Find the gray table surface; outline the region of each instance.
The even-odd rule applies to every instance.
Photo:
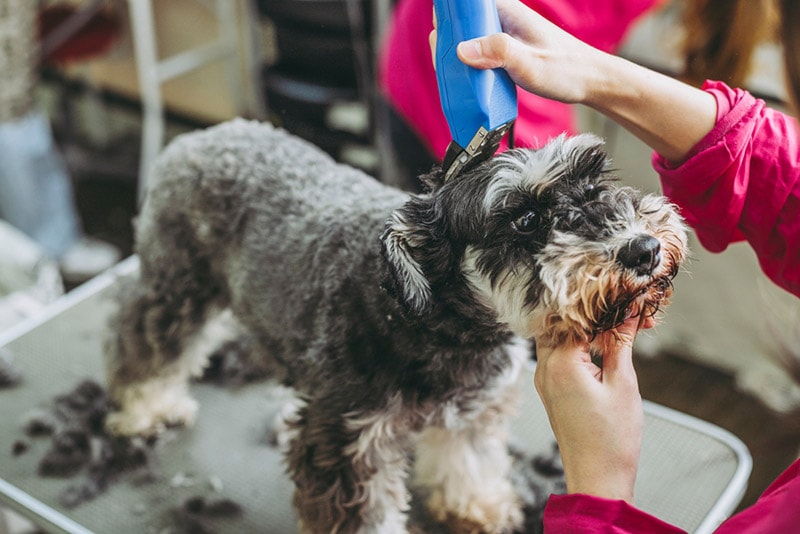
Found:
[[[283,401],[275,388],[258,383],[231,390],[201,383],[191,386],[202,407],[195,426],[170,433],[171,439],[159,444],[156,456],[159,481],[149,484],[118,483],[100,496],[71,510],[58,505],[58,497],[68,483],[64,480],[37,476],[37,464],[49,443],[30,439],[31,449],[20,455],[11,454],[15,442],[24,436],[21,425],[26,414],[88,378],[103,382],[102,341],[106,331],[106,320],[114,305],[112,297],[116,280],[138,268],[135,256],[65,296],[40,317],[0,334],[0,347],[7,348],[24,379],[19,386],[0,391],[0,500],[50,532],[169,532],[172,509],[183,499],[196,494],[221,494],[241,504],[245,512],[238,517],[226,520],[214,531],[290,533],[297,529],[291,506],[291,483],[285,473],[278,450],[265,444],[265,435],[273,417]],[[652,403],[645,403],[645,431],[640,471],[636,489],[638,507],[691,532],[709,532],[737,506],[744,492],[751,467],[750,455],[741,441],[721,428]],[[524,396],[519,414],[512,426],[513,439],[531,453],[551,450],[554,441],[543,408],[532,386],[532,367],[522,375]]]

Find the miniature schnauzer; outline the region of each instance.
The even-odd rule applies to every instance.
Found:
[[[687,255],[686,229],[674,206],[661,197],[616,184],[600,139],[591,135],[557,138],[541,149],[513,149],[486,161],[444,183],[439,168],[422,177],[427,191],[414,196],[380,183],[361,171],[337,163],[316,147],[268,124],[238,120],[176,138],[159,158],[136,227],[136,250],[141,262],[138,278],[120,304],[108,348],[109,388],[118,410],[107,418],[108,429],[119,434],[154,434],[166,425],[191,423],[198,407],[188,392],[190,378],[201,373],[222,332],[204,326],[215,316],[228,316],[225,335],[247,334],[252,340],[252,357],[303,400],[292,420],[286,462],[295,487],[294,502],[302,532],[405,533],[409,499],[406,477],[413,466],[433,517],[484,532],[512,532],[522,524],[522,511],[510,482],[506,424],[513,411],[517,376],[531,354],[508,347],[520,338],[547,346],[570,340],[591,340],[632,316],[649,317],[670,298],[673,278]]]

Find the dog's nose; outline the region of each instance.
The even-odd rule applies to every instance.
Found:
[[[634,270],[637,274],[642,276],[651,274],[660,262],[660,242],[655,238],[649,235],[639,235],[632,239],[620,249],[617,257],[617,261],[626,268]]]

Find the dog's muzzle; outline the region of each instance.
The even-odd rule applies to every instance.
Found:
[[[593,336],[614,329],[631,317],[638,317],[643,320],[648,317],[653,317],[658,311],[663,301],[671,295],[673,287],[672,280],[677,273],[676,271],[667,276],[662,276],[654,279],[651,283],[635,294],[618,301],[606,311],[594,325]]]
[[[631,317],[638,317],[642,319],[654,316],[658,311],[661,304],[672,295],[673,281],[678,272],[678,266],[674,264],[668,273],[653,278],[639,290],[619,298],[614,302],[610,304],[594,325],[593,336],[614,329]],[[663,259],[660,241],[654,237],[646,234],[642,234],[633,238],[618,250],[616,261],[624,268],[631,271],[641,277],[650,277],[655,274]]]

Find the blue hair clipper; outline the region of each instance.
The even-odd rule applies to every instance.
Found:
[[[495,153],[504,134],[510,130],[517,115],[517,103],[516,86],[503,69],[479,70],[462,63],[457,56],[456,47],[462,41],[495,33],[502,32],[494,0],[434,0],[435,15],[437,20],[436,70],[439,93],[443,111],[448,123],[453,140],[448,146],[442,165],[446,181],[459,174],[462,170],[487,159]]]

